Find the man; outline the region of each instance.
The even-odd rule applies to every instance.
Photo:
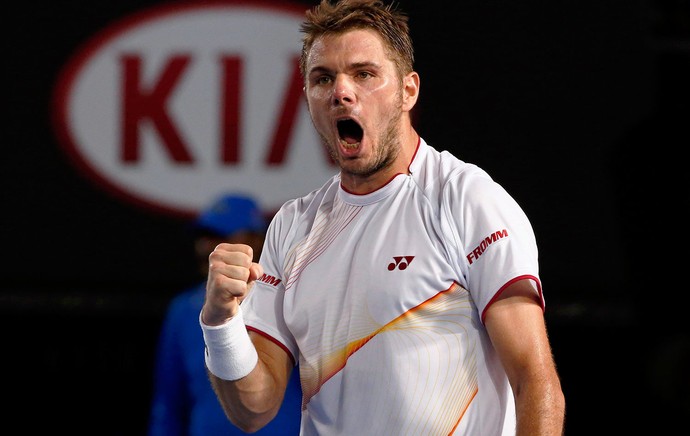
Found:
[[[274,417],[293,366],[298,363],[303,393],[301,433],[305,435],[461,434],[466,435],[560,435],[563,429],[565,403],[546,331],[535,238],[527,217],[507,192],[479,168],[427,144],[412,127],[410,113],[419,95],[420,77],[413,69],[413,52],[405,14],[374,0],[343,0],[333,5],[325,0],[306,14],[301,64],[306,98],[314,126],[341,172],[312,193],[284,204],[271,222],[259,264],[252,262],[252,249],[238,244],[220,244],[211,255],[206,300],[199,318],[207,345],[206,361],[216,393],[230,419],[246,431],[258,430]]]
[[[253,248],[257,261],[260,255],[266,228],[266,220],[261,210],[252,198],[240,195],[222,195],[200,214],[193,223],[194,249],[202,281],[197,285],[177,295],[169,305],[160,334],[155,365],[153,397],[148,429],[148,436],[181,436],[236,435],[245,434],[227,419],[209,383],[203,356],[203,337],[198,327],[198,318],[205,296],[205,283],[208,272],[208,256],[217,245],[225,242],[245,244]],[[301,395],[298,377],[294,376],[290,381],[282,408],[277,418],[257,434],[299,435]]]

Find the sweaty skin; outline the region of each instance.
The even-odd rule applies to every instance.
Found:
[[[309,109],[314,125],[322,140],[341,169],[342,186],[352,193],[366,193],[379,188],[389,181],[395,174],[406,173],[419,137],[409,122],[409,112],[416,102],[419,90],[419,75],[413,72],[398,80],[394,62],[390,60],[380,39],[374,31],[358,29],[342,34],[321,36],[313,45],[308,58],[308,73],[305,90]],[[341,141],[337,126],[337,119],[352,118],[363,128],[363,137],[359,143],[347,144]]]

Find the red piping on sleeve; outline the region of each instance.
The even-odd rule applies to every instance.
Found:
[[[292,360],[293,365],[297,364],[296,358],[286,346],[281,342],[272,336],[262,331],[250,326],[246,326],[247,330],[252,331],[264,337],[277,345],[285,351]]]
[[[484,309],[482,313],[481,318],[482,323],[484,323],[487,310],[500,296],[505,289],[512,284],[518,281],[527,279],[531,279],[536,283],[541,307],[543,312],[545,309],[545,304],[542,292],[541,284],[539,280],[536,276],[530,275],[522,275],[514,278],[509,281],[502,286],[496,293],[489,302]]]

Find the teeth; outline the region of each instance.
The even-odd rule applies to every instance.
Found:
[[[360,143],[360,142],[353,143],[349,143],[346,141],[342,139],[340,139],[340,143],[344,148],[349,149],[356,149],[359,147]]]

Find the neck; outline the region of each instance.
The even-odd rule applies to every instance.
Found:
[[[420,140],[419,136],[412,126],[408,126],[402,134],[400,141],[400,147],[394,161],[392,163],[370,175],[364,176],[347,173],[341,171],[341,185],[345,190],[354,194],[366,194],[378,190],[389,182],[398,174],[409,174],[409,167],[416,151]]]

